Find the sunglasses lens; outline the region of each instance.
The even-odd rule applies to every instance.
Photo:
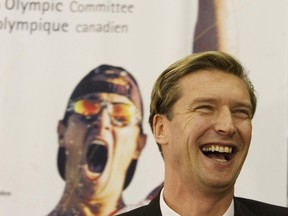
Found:
[[[74,103],[74,112],[78,114],[86,116],[90,116],[98,114],[101,108],[101,105],[98,103],[93,102],[88,100],[78,100],[78,101]]]
[[[133,106],[126,104],[113,104],[113,110],[111,114],[113,118],[117,125],[122,126],[130,124],[135,118],[136,120],[137,113],[136,108]]]

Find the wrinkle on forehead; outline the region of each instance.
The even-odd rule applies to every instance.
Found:
[[[217,91],[215,91],[219,89],[223,91],[223,93],[228,92],[236,95],[234,96],[242,100],[247,100],[248,103],[251,104],[249,92],[244,82],[240,78],[235,75],[227,73],[222,71],[216,70],[211,71],[207,70],[202,70],[185,76],[179,81],[181,91],[183,97],[186,91],[186,95],[187,97],[187,92],[195,98],[207,97],[214,98],[221,97]]]

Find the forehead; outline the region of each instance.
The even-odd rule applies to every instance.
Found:
[[[237,99],[245,101],[250,104],[250,97],[249,92],[246,85],[240,78],[235,75],[221,71],[217,70],[202,70],[194,73],[189,74],[180,79],[179,84],[180,90],[182,93],[182,97],[207,97],[227,99]]]
[[[84,99],[83,98],[96,101],[104,101],[108,102],[119,103],[134,104],[128,97],[121,95],[113,93],[91,93],[86,95],[85,95],[80,98]]]

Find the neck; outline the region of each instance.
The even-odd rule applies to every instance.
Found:
[[[121,195],[114,196],[112,193],[111,196],[106,196],[101,198],[96,196],[97,197],[86,197],[82,195],[78,195],[76,191],[70,190],[69,191],[67,186],[60,201],[54,210],[48,215],[60,215],[58,216],[65,215],[76,215],[95,216],[93,215],[102,216],[107,216],[114,215],[117,211],[125,206]]]
[[[219,191],[208,192],[207,190],[198,189],[192,186],[190,188],[182,184],[178,184],[174,182],[170,184],[171,183],[164,181],[164,189],[163,193],[164,195],[164,199],[168,206],[181,215],[186,216],[186,215],[193,216],[199,215],[212,216],[222,216],[226,212],[230,205],[233,199],[234,191],[233,187],[227,190]]]

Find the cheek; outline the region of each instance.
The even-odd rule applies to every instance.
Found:
[[[245,145],[249,146],[252,136],[252,127],[251,122],[243,122],[243,123],[238,125],[238,127],[237,127],[241,137]]]
[[[176,122],[176,124],[172,124],[172,126],[170,132],[170,133],[174,133],[173,136],[187,137],[189,137],[189,139],[197,139],[201,137],[211,126],[213,123],[213,121],[212,120],[208,118],[204,118],[199,116],[194,115],[192,116],[188,116],[184,118],[180,121]]]
[[[169,127],[167,134],[168,138],[168,143],[167,147],[163,145],[163,148],[167,149],[168,153],[167,154],[171,156],[174,163],[180,166],[183,160],[187,159],[188,155],[194,154],[196,152],[195,149],[198,145],[199,140],[203,135],[209,127],[207,122],[201,118],[193,117],[183,118],[175,120],[170,122]]]
[[[87,126],[83,124],[76,124],[78,123],[70,122],[65,132],[64,137],[65,146],[68,151],[81,151],[83,147],[84,143],[84,139],[86,135],[87,131]]]
[[[124,154],[128,156],[130,154],[134,153],[135,150],[137,146],[137,140],[139,133],[139,129],[137,128],[120,128],[115,130],[115,151],[118,151],[122,153],[120,154]]]

